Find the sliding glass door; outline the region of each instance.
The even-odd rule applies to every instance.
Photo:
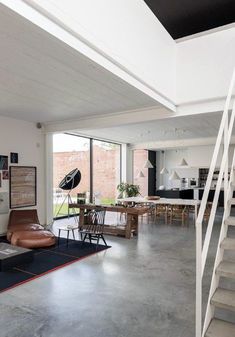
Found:
[[[101,141],[69,134],[59,134],[53,136],[53,191],[54,213],[54,217],[60,217],[68,215],[68,202],[62,203],[66,196],[66,191],[59,189],[59,184],[66,174],[77,167],[80,170],[82,178],[78,187],[71,191],[71,196],[73,201],[77,201],[77,193],[85,193],[87,201],[106,204],[114,203],[117,195],[117,186],[120,182],[121,152],[121,146],[117,144]],[[59,213],[58,212],[62,204],[64,204]]]
[[[54,216],[57,217],[63,216],[68,214],[68,206],[67,199],[58,215],[59,208],[63,201],[66,196],[67,192],[59,189],[59,184],[66,174],[76,168],[80,170],[82,178],[80,184],[75,189],[71,191],[71,196],[73,201],[76,201],[77,193],[86,193],[89,199],[90,187],[90,140],[86,138],[65,134],[59,134],[53,136],[53,189],[54,211]]]
[[[93,140],[93,151],[92,149],[93,157],[93,195],[96,203],[109,204],[114,203],[117,196],[117,186],[120,182],[120,145],[112,143],[97,140]]]

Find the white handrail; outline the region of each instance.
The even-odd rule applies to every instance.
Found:
[[[210,167],[204,191],[201,204],[198,215],[197,222],[198,224],[202,223],[208,197],[210,188],[211,186],[212,180],[218,157],[220,146],[222,142],[222,138],[228,116],[228,113],[231,100],[234,87],[235,83],[235,69],[234,69],[232,78],[229,89],[228,96],[227,96],[224,110],[219,130],[214,150]]]
[[[218,246],[212,276],[212,280],[215,279],[216,273],[216,269],[223,258],[223,252],[221,255],[219,244]],[[205,336],[205,334],[211,319],[211,311],[210,307],[211,306],[207,305],[206,313],[204,323],[203,332],[202,336]],[[228,200],[232,197],[233,191],[233,190],[231,186],[233,179],[233,174],[230,174],[229,185],[230,189],[229,187],[226,194],[226,200]],[[211,284],[208,298],[208,305],[209,303],[211,297],[214,293],[218,285],[218,280],[215,282],[211,282]],[[223,241],[223,240],[226,236],[228,227],[221,226],[220,236],[219,239],[219,243]],[[227,217],[228,217],[229,213],[229,207],[227,207],[224,212],[222,223],[222,225]],[[234,148],[232,163],[231,167],[231,171],[234,169],[235,165],[235,150]]]
[[[223,178],[224,176],[224,207],[226,207],[226,202],[229,196],[228,189],[228,155],[235,117],[235,99],[233,105],[231,117],[229,121],[229,110],[235,83],[235,69],[234,69],[228,92],[217,138],[206,183],[197,219],[196,224],[196,337],[200,337],[204,336],[208,323],[208,306],[207,311],[206,322],[205,322],[202,336],[202,282],[208,251],[212,233],[216,211]],[[211,210],[203,246],[202,245],[202,225],[205,211],[211,186],[213,176],[218,159],[219,151],[222,144],[224,145],[224,148],[222,159],[220,163],[220,170]],[[233,166],[234,164],[234,157],[233,159]],[[224,138],[224,144],[222,141]],[[230,176],[230,182],[231,180],[231,174]]]
[[[208,226],[204,242],[202,254],[202,276],[203,276],[206,260],[206,259],[208,252],[210,241],[213,227],[215,215],[218,203],[219,195],[221,188],[223,176],[224,174],[227,161],[228,155],[229,146],[232,134],[235,117],[235,100],[234,102],[232,112],[230,119],[228,134],[228,140],[226,145],[224,145],[224,151],[221,163],[221,166],[217,183],[214,197],[211,212],[209,219]],[[224,190],[225,195],[227,191]],[[224,207],[226,206],[225,204]]]

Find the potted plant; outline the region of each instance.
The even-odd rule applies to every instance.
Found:
[[[117,187],[119,194],[118,198],[131,197],[135,197],[139,195],[140,193],[140,186],[138,185],[130,184],[122,182]]]

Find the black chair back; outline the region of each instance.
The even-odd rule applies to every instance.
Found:
[[[97,210],[93,210],[88,213],[88,224],[87,229],[95,234],[96,233],[103,233],[104,225],[106,210],[102,209],[95,209]]]

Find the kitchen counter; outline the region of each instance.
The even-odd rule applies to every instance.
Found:
[[[194,193],[193,189],[176,189],[178,190],[173,189],[169,189],[167,190],[158,190],[156,191],[156,195],[161,197],[162,198],[182,199],[194,199]]]

